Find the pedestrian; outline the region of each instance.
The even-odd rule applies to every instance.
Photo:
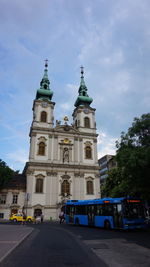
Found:
[[[65,218],[64,215],[64,211],[62,209],[59,215],[60,223],[60,224],[64,222]]]
[[[26,221],[26,215],[23,211],[22,218],[22,224],[24,225]]]
[[[37,215],[36,218],[36,224],[42,223],[41,222],[41,215]]]
[[[41,223],[42,223],[44,218],[43,214],[41,214]]]

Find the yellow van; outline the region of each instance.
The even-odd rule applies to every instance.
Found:
[[[12,214],[9,219],[11,220],[9,221],[17,222],[21,222],[25,221],[32,222],[34,221],[34,218],[31,216],[27,216],[25,220],[23,217],[23,214],[22,213],[18,213],[16,214]]]

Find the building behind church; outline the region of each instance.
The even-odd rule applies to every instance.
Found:
[[[100,197],[100,189],[99,168],[97,154],[97,139],[95,115],[95,109],[91,107],[93,99],[89,97],[87,88],[84,81],[84,75],[83,68],[81,68],[81,79],[77,97],[72,112],[73,121],[69,125],[68,117],[64,115],[64,119],[63,123],[57,120],[55,124],[54,114],[55,102],[53,102],[53,93],[50,87],[50,82],[48,76],[48,66],[46,62],[45,67],[44,74],[40,84],[40,88],[37,90],[36,97],[33,103],[33,118],[30,130],[30,143],[29,160],[26,164],[23,172],[26,176],[26,190],[24,196],[24,201],[23,205],[19,205],[19,197],[18,200],[18,211],[23,208],[28,215],[34,216],[42,214],[46,220],[51,219],[57,219],[60,208],[68,199],[94,199]],[[10,214],[12,211],[11,206],[10,208]]]

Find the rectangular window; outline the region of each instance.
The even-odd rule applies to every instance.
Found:
[[[13,204],[17,204],[18,200],[18,194],[17,194],[13,195],[12,205]]]
[[[4,217],[4,213],[0,213],[0,218],[3,219]]]
[[[0,198],[0,204],[6,204],[6,195],[1,195]]]

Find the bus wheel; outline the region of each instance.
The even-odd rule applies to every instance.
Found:
[[[17,222],[17,219],[13,219],[13,222]]]
[[[110,223],[109,221],[105,221],[104,226],[105,229],[109,230],[111,228]]]
[[[79,224],[79,220],[80,219],[76,218],[75,223],[76,226],[80,225]]]

